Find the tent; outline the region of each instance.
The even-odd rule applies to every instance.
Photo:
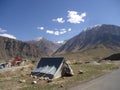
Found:
[[[52,58],[41,58],[41,59],[38,64],[36,68],[32,70],[31,74],[34,76],[40,77],[43,78],[54,79],[64,76],[72,76],[73,74],[73,72],[70,66],[68,65],[63,57],[52,57],[54,58],[50,57]]]

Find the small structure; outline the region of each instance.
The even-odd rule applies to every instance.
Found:
[[[70,66],[66,63],[64,58],[62,57],[54,57],[52,58],[41,58],[41,59],[38,64],[37,66],[34,70],[33,69],[31,73],[33,76],[37,76],[37,77],[46,79],[47,77],[47,80],[55,79],[63,76],[72,76],[73,74],[73,72]]]
[[[23,61],[22,58],[20,58],[16,57],[15,59],[8,61],[11,62],[12,67],[13,66],[18,65],[16,66],[20,66],[21,62]]]
[[[0,67],[1,65],[4,69],[6,67],[7,63],[0,63]]]
[[[4,68],[1,64],[0,67],[0,69],[3,69]]]

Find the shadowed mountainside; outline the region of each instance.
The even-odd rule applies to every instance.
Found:
[[[20,41],[4,37],[1,37],[0,35],[0,59],[3,60],[8,60],[15,57],[31,58],[40,58],[42,56],[47,56],[47,54],[45,53],[43,48],[40,48],[34,45],[30,44]]]
[[[53,54],[59,47],[60,46],[56,44],[51,41],[48,40],[44,38],[39,38],[34,40],[28,41],[27,42],[27,43],[32,44],[38,46],[38,47],[43,49],[46,54],[49,55]]]

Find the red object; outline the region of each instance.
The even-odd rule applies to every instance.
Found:
[[[13,63],[18,62],[22,62],[22,58],[15,58],[14,60],[10,60],[10,62],[15,62]]]

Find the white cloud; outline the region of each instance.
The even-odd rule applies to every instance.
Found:
[[[54,34],[54,31],[52,30],[47,30],[46,33],[50,34]]]
[[[64,34],[67,33],[67,30],[63,28],[62,30],[61,28],[60,34]]]
[[[66,21],[62,18],[59,18],[51,20],[59,23],[64,23]]]
[[[0,33],[8,32],[6,31],[8,30],[2,30],[4,29],[0,28]]]
[[[12,39],[16,39],[16,37],[10,34],[5,34],[7,33],[3,34],[0,34],[0,36],[7,37]]]
[[[86,13],[85,12],[79,15],[77,11],[68,11],[68,17],[67,15],[68,19],[67,21],[70,23],[77,24],[78,24],[82,22],[84,22],[84,18],[86,15]]]
[[[46,33],[55,35],[59,36],[60,34],[60,32],[59,31],[47,30]]]
[[[37,27],[38,30],[44,30],[44,27]]]
[[[71,31],[71,28],[66,29],[64,28],[60,29],[50,30],[46,30],[46,33],[58,36],[66,33]]]
[[[86,16],[86,12],[85,12],[81,14],[81,17],[85,17]]]
[[[64,28],[62,28],[61,31],[66,31],[66,29]]]
[[[71,31],[73,29],[69,28],[68,31]]]
[[[59,36],[60,34],[60,32],[58,31],[54,31],[54,35],[55,35]]]
[[[60,34],[64,34],[68,31],[61,31]]]
[[[62,44],[66,41],[58,41],[55,43]]]

